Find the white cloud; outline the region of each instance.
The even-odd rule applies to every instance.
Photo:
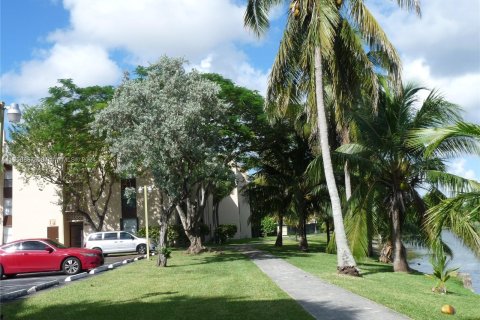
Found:
[[[459,158],[455,160],[454,160],[449,167],[449,171],[454,174],[468,179],[472,179],[474,180],[476,179],[476,175],[473,169],[466,168],[467,161],[463,158]]]
[[[179,0],[173,1],[145,0],[132,2],[131,0],[65,0],[64,5],[71,15],[71,24],[70,29],[57,31],[51,34],[49,38],[56,42],[95,43],[111,49],[123,49],[130,53],[135,61],[145,63],[154,61],[162,54],[177,56],[186,56],[190,59],[195,59],[219,45],[231,41],[248,41],[254,39],[243,29],[243,19],[244,7],[235,4],[230,1],[218,0]]]
[[[237,4],[232,0],[178,0],[174,1],[160,0],[138,0],[133,3],[131,0],[64,0],[64,8],[70,12],[70,24],[68,28],[52,31],[47,38],[53,44],[50,49],[37,51],[33,49],[33,59],[23,63],[19,70],[11,70],[2,75],[2,91],[23,101],[31,101],[45,96],[48,87],[52,86],[60,78],[73,78],[78,85],[107,84],[115,84],[122,77],[119,64],[124,63],[134,66],[139,64],[144,65],[154,62],[162,55],[186,57],[193,65],[201,65],[201,61],[210,59],[208,71],[221,73],[242,85],[264,92],[266,84],[266,73],[254,68],[244,53],[238,49],[239,45],[246,43],[257,43],[257,39],[243,28],[244,5]],[[121,56],[126,61],[114,61],[110,55],[114,53],[116,57]]]
[[[456,77],[438,76],[436,77],[432,75],[431,68],[424,59],[417,59],[412,61],[404,61],[404,65],[403,76],[405,81],[413,81],[430,89],[437,89],[448,100],[461,106],[465,112],[467,121],[480,123],[480,89],[480,72],[476,73],[466,73]]]
[[[244,53],[235,50],[233,46],[225,46],[210,53],[197,64],[193,66],[193,67],[201,72],[216,72],[221,74],[225,77],[234,80],[238,85],[246,87],[250,89],[257,90],[264,95],[266,91],[269,71],[263,72],[252,67]]]
[[[423,85],[440,90],[449,100],[462,106],[466,111],[466,119],[480,124],[480,94],[478,89],[480,85],[480,24],[480,2],[468,0],[422,0],[422,17],[419,18],[412,13],[406,12],[398,8],[394,2],[386,4],[385,0],[373,0],[372,10],[392,42],[401,54],[404,67],[404,81],[417,80]]]
[[[96,85],[106,85],[115,83],[121,75],[121,71],[115,63],[109,59],[108,54],[103,48],[90,45],[72,45],[68,46],[56,44],[48,52],[43,52],[42,56],[33,60],[23,63],[18,73],[12,71],[6,73],[1,76],[2,91],[14,96],[24,103],[36,103],[39,98],[47,96],[48,88],[56,84],[58,79],[67,78],[75,79],[75,83],[81,86]]]

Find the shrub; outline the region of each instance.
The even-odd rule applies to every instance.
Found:
[[[214,234],[216,239],[218,240],[216,241],[220,243],[224,243],[228,240],[227,239],[231,238],[235,235],[237,231],[237,227],[236,225],[228,224],[223,225],[223,224],[215,228]]]
[[[265,236],[276,232],[277,227],[277,223],[275,219],[275,218],[267,216],[262,219],[261,224],[264,237]]]
[[[170,246],[186,246],[189,242],[182,224],[176,224],[174,225],[169,225],[169,227],[167,233],[167,240]],[[209,226],[203,223],[200,223],[199,228],[199,234],[202,238],[203,237],[210,234],[210,230]]]
[[[426,275],[437,281],[436,285],[432,289],[432,291],[437,293],[446,294],[447,290],[446,283],[450,278],[459,268],[447,268],[449,263],[450,262],[442,248],[435,250],[430,260],[434,271],[432,275]]]
[[[156,245],[158,245],[159,236],[160,228],[158,225],[153,225],[155,226],[149,226],[148,231],[149,229],[149,240]],[[147,228],[143,227],[139,229],[137,233],[137,236],[142,237],[146,237],[146,229]]]
[[[189,242],[182,225],[180,224],[176,224],[174,225],[169,225],[169,227],[167,233],[167,240],[170,246],[186,246],[188,242]]]

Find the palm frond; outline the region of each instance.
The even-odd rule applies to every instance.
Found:
[[[345,220],[345,228],[349,244],[353,255],[357,258],[362,258],[367,256],[368,252],[368,240],[367,236],[366,213],[363,209],[358,211],[352,211],[346,215]]]
[[[432,128],[426,128],[413,131],[408,142],[410,146],[419,147],[425,147],[425,156],[457,157],[460,154],[469,154],[480,155],[480,125],[459,121],[452,126]]]
[[[365,40],[371,49],[375,51],[379,51],[385,54],[392,63],[391,75],[395,82],[397,88],[399,88],[401,84],[401,61],[398,53],[393,45],[389,41],[387,36],[372,14],[365,5],[363,0],[350,0],[350,13],[357,26]]]
[[[271,8],[276,5],[284,1],[278,0],[248,0],[247,7],[244,16],[244,26],[251,29],[255,34],[259,37],[264,34],[269,27],[268,13]]]
[[[425,172],[427,181],[438,188],[454,193],[454,194],[480,190],[480,183],[474,180],[464,178],[460,176],[442,171],[434,170],[426,170]]]
[[[480,209],[480,191],[477,191],[458,195],[454,198],[444,200],[439,204],[433,207],[427,211],[426,226],[432,232],[432,242],[439,238],[443,228],[448,228],[462,240],[464,244],[471,248],[480,257],[480,231],[476,226]]]

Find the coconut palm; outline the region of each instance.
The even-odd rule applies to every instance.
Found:
[[[450,103],[433,90],[417,111],[415,105],[418,104],[417,95],[423,88],[410,84],[404,87],[401,94],[397,94],[385,84],[379,96],[379,107],[378,114],[373,114],[369,111],[356,113],[357,123],[362,134],[358,143],[341,146],[340,151],[360,158],[368,164],[368,170],[373,179],[368,196],[383,202],[376,205],[377,210],[383,210],[390,223],[390,235],[393,248],[393,263],[394,271],[408,271],[405,248],[402,243],[402,230],[405,226],[405,221],[409,213],[415,215],[420,223],[424,222],[426,206],[417,190],[429,183],[432,188],[436,187],[441,178],[430,172],[441,172],[446,169],[440,157],[425,158],[421,147],[413,148],[407,141],[413,130],[421,128],[429,128],[445,126],[460,118],[458,106]]]
[[[480,255],[480,183],[473,181],[468,181],[468,188],[462,190],[457,188],[456,196],[452,198],[443,199],[440,203],[428,210],[425,227],[432,232],[432,236],[431,241],[436,242],[440,237],[442,228],[448,228],[459,237],[478,255]],[[438,156],[450,158],[457,157],[461,154],[471,154],[480,156],[480,125],[463,122],[458,122],[453,125],[441,128],[427,128],[414,132],[411,144],[415,146],[425,146],[425,157]],[[454,184],[457,187],[464,184],[462,180],[455,177],[450,176],[450,185]]]
[[[324,62],[327,70],[335,70],[333,61],[337,58],[334,54],[334,45],[338,35],[336,31],[340,28],[342,21],[351,21],[356,25],[366,44],[382,53],[380,56],[386,57],[388,61],[393,61],[396,70],[400,70],[398,56],[382,30],[365,5],[363,0],[298,0],[291,3],[291,11],[277,57],[273,66],[267,96],[267,104],[276,108],[282,108],[288,106],[292,99],[307,99],[307,105],[312,106],[311,118],[316,120],[316,127],[319,138],[326,179],[331,202],[336,236],[337,254],[337,267],[339,272],[357,274],[356,263],[349,249],[344,228],[342,214],[342,208],[334,176],[328,139],[328,133],[327,118],[324,101]],[[249,0],[245,16],[245,25],[251,28],[260,36],[269,27],[268,12],[271,7],[282,2],[278,0]],[[410,9],[415,8],[419,13],[419,5],[418,0],[398,0],[399,5]],[[347,19],[341,20],[341,12],[349,14]],[[332,81],[333,85],[340,82]],[[337,75],[336,71],[330,74]]]
[[[264,213],[275,214],[280,222],[285,214],[295,215],[298,219],[299,245],[301,250],[308,250],[308,242],[306,236],[305,222],[308,214],[308,202],[307,195],[310,189],[304,173],[308,165],[313,158],[306,140],[297,134],[287,122],[283,120],[283,123],[276,123],[276,132],[283,132],[283,135],[278,134],[276,140],[270,140],[269,148],[260,152],[258,161],[252,183],[248,185],[250,202]],[[281,236],[277,242],[278,246],[280,243]]]

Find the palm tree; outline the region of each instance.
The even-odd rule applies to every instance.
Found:
[[[363,0],[299,0],[292,2],[292,13],[289,18],[287,24],[277,57],[273,66],[267,96],[267,104],[281,109],[289,105],[292,99],[306,99],[309,106],[314,106],[311,118],[316,118],[316,125],[323,161],[325,175],[332,207],[337,249],[337,268],[339,272],[358,275],[355,261],[350,251],[345,233],[342,214],[342,207],[333,171],[328,138],[328,126],[324,100],[324,61],[328,69],[334,70],[332,61],[336,59],[333,49],[338,29],[342,20],[340,13],[347,12],[349,17],[345,21],[354,21],[366,44],[380,52],[391,61],[395,62],[395,70],[400,70],[398,56],[382,30],[365,5]],[[276,0],[249,0],[245,16],[245,25],[253,29],[259,35],[265,32],[269,25],[268,18],[268,12],[271,7],[283,1]],[[419,5],[418,0],[398,0],[398,4],[409,9],[415,8],[419,13]]]
[[[276,140],[269,140],[269,147],[260,152],[252,183],[248,185],[250,202],[264,213],[277,215],[279,222],[283,222],[283,217],[287,214],[293,214],[298,218],[299,244],[301,250],[308,250],[308,244],[305,226],[308,213],[308,202],[307,195],[310,189],[304,173],[312,158],[308,143],[304,138],[299,135],[287,121],[283,121],[273,125],[277,133],[282,132],[284,135],[278,134]],[[281,237],[277,237],[277,245],[280,245]]]
[[[457,195],[452,198],[443,199],[440,203],[428,210],[425,225],[427,230],[431,230],[432,242],[438,241],[443,228],[448,228],[459,237],[478,255],[480,255],[480,227],[478,227],[480,220],[480,183],[473,181],[468,181],[468,188],[463,190],[456,190]],[[450,158],[457,157],[461,154],[471,154],[480,156],[480,125],[463,122],[458,122],[453,125],[441,128],[427,128],[415,131],[411,140],[411,145],[416,146],[425,146],[425,157],[437,156]],[[456,186],[464,184],[463,181],[455,177],[450,176],[450,186],[452,183]]]
[[[362,134],[358,143],[341,146],[338,151],[355,156],[351,161],[362,159],[368,166],[370,174],[373,179],[368,196],[374,200],[382,200],[382,203],[376,205],[377,210],[382,210],[389,219],[391,241],[393,245],[393,263],[394,271],[409,271],[405,249],[402,242],[402,232],[408,212],[414,213],[419,223],[423,225],[426,212],[426,205],[417,190],[424,187],[426,183],[432,183],[430,187],[435,188],[439,178],[429,174],[432,170],[438,172],[444,171],[445,167],[441,159],[437,157],[425,158],[421,147],[414,148],[409,144],[408,139],[414,129],[425,128],[442,127],[459,119],[459,108],[444,99],[433,90],[417,111],[414,106],[418,103],[417,94],[423,88],[410,84],[404,87],[402,94],[395,94],[392,89],[384,85],[379,95],[379,103],[380,107],[377,114],[373,114],[369,111],[356,113],[357,123]]]

